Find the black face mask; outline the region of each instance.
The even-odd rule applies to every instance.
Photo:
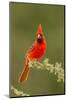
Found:
[[[40,43],[44,42],[43,41],[43,37],[41,33],[40,36],[40,38],[37,38],[37,42]]]
[[[44,39],[41,38],[37,39],[38,44],[39,43],[42,43],[44,41],[42,40]]]

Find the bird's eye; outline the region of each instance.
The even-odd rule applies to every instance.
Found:
[[[41,37],[44,35],[40,34]]]

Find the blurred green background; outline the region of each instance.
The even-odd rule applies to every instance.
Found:
[[[20,75],[24,65],[25,59],[25,55],[27,51],[34,41],[36,36],[37,29],[39,24],[41,23],[45,37],[46,37],[47,45],[47,50],[46,54],[45,54],[43,59],[45,58],[49,58],[50,62],[50,63],[55,64],[57,62],[62,63],[62,68],[64,65],[64,6],[62,5],[56,5],[38,4],[33,4],[10,2],[10,37],[10,85],[12,85],[19,90],[22,91],[31,95],[45,95],[60,94],[64,94],[64,83],[62,82],[58,83],[57,81],[57,77],[53,74],[51,74],[47,71],[43,71],[34,69],[31,70],[29,77],[27,81],[22,83],[18,83],[18,81],[19,75]],[[11,92],[10,95],[13,96],[15,95]]]

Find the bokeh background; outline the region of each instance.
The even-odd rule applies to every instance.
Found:
[[[34,41],[35,39],[38,26],[40,24],[42,25],[43,31],[46,38],[47,44],[47,51],[42,60],[45,58],[48,58],[50,61],[50,63],[55,64],[57,62],[62,63],[62,67],[64,67],[64,5],[56,5],[40,4],[22,3],[10,2],[9,8],[10,7],[9,11],[10,15],[10,86],[12,85],[19,90],[29,94],[32,96],[37,95],[47,95],[60,94],[64,94],[64,83],[62,82],[57,83],[57,77],[53,74],[51,74],[47,71],[36,70],[35,68],[31,70],[29,77],[27,81],[22,83],[18,83],[18,81],[19,75],[20,75],[24,65],[25,59],[25,55],[27,51]],[[14,97],[15,95],[10,90],[10,95]]]

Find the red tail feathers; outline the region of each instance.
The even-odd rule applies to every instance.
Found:
[[[29,74],[30,68],[29,67],[29,63],[28,63],[26,64],[25,65],[23,71],[20,76],[19,78],[19,82],[23,82],[23,81],[27,80]]]

